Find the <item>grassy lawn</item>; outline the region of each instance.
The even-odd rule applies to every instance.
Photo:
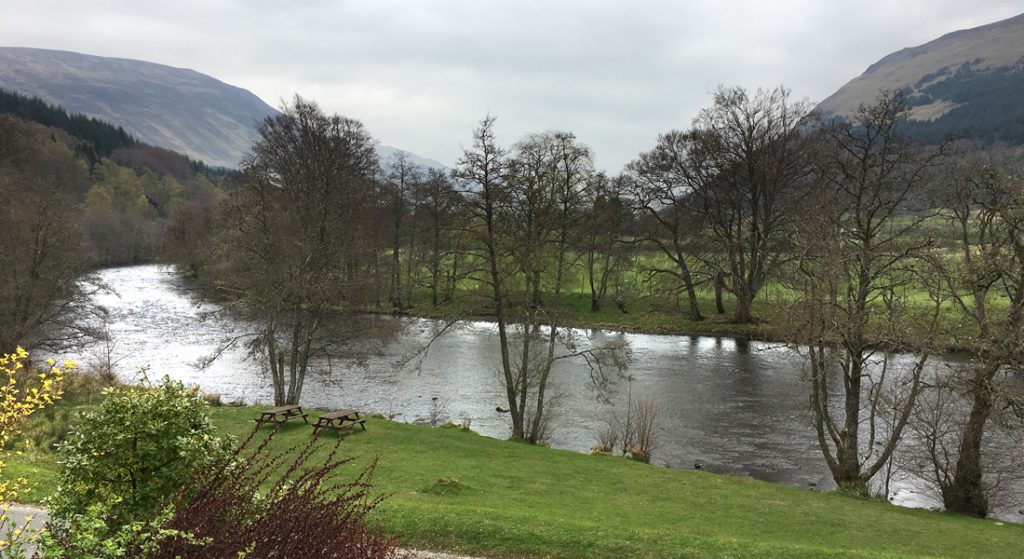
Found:
[[[492,557],[906,557],[1021,558],[1024,554],[1024,526],[911,509],[740,478],[649,466],[615,457],[591,456],[487,438],[453,427],[434,429],[370,418],[365,432],[357,431],[344,439],[342,449],[357,460],[343,467],[341,475],[353,476],[375,457],[380,459],[374,480],[377,490],[388,497],[372,518],[408,546]],[[56,467],[52,453],[34,451],[8,455],[8,474],[27,474],[39,484],[27,500],[37,502],[52,490]],[[222,430],[242,438],[251,431],[257,407],[210,407],[213,418]],[[284,452],[309,439],[311,428],[293,421],[272,442],[272,448]]]

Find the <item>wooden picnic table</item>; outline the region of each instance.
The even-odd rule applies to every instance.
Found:
[[[291,419],[300,417],[308,424],[308,418],[306,414],[299,405],[287,405],[274,408],[261,412],[261,416],[255,420],[256,424],[256,430],[265,424],[271,424],[280,425]]]
[[[332,429],[339,433],[342,428],[353,428],[358,424],[365,430],[365,419],[360,417],[359,411],[351,409],[340,409],[321,415],[314,427],[313,431],[314,437],[320,429]]]

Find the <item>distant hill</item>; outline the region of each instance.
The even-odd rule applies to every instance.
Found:
[[[82,113],[120,126],[143,142],[174,150],[213,165],[236,167],[255,137],[254,122],[277,112],[253,94],[194,71],[141,61],[93,56],[61,51],[21,48],[0,48],[0,88],[38,97],[50,103],[61,105],[70,112]]]
[[[848,115],[855,111],[859,103],[870,102],[883,89],[903,89],[911,109],[907,132],[925,142],[934,143],[950,135],[977,140],[983,143],[1002,142],[1019,145],[1024,144],[1024,47],[1024,14],[1013,18],[975,28],[953,32],[920,46],[900,50],[881,59],[821,103],[818,108],[825,114]]]
[[[247,90],[227,84],[196,71],[136,60],[102,57],[63,51],[14,47],[0,47],[0,88],[41,99],[49,103],[61,106],[70,113],[81,113],[122,127],[127,133],[145,143],[179,152],[210,165],[235,168],[257,137],[255,124],[269,115],[276,115],[278,111]],[[413,162],[425,167],[445,168],[441,163],[414,155]],[[377,146],[382,162],[396,149],[388,146]]]

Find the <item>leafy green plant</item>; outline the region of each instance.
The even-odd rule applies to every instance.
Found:
[[[139,559],[152,556],[164,541],[170,539],[200,543],[188,533],[163,527],[164,523],[173,515],[173,508],[167,508],[152,519],[132,521],[118,527],[110,526],[111,508],[103,503],[95,503],[74,517],[72,522],[62,525],[49,524],[47,530],[42,531],[38,547],[39,555],[48,559]]]
[[[106,520],[112,529],[150,516],[198,470],[218,461],[230,451],[230,441],[218,438],[206,412],[207,406],[196,390],[165,377],[156,389],[137,386],[112,388],[106,391],[105,399],[94,409],[81,415],[59,449],[60,476],[55,494],[49,503],[52,518],[67,524],[95,504],[103,504],[109,515]]]

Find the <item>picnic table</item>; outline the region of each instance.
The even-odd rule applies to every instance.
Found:
[[[271,424],[280,425],[291,419],[300,417],[308,424],[308,418],[306,414],[299,405],[285,405],[287,406],[276,407],[262,412],[260,417],[255,420],[257,430],[265,424]]]
[[[339,409],[320,416],[313,430],[314,437],[320,429],[332,429],[338,432],[344,428],[353,428],[358,424],[365,430],[365,419],[361,418],[358,411],[351,409]]]

